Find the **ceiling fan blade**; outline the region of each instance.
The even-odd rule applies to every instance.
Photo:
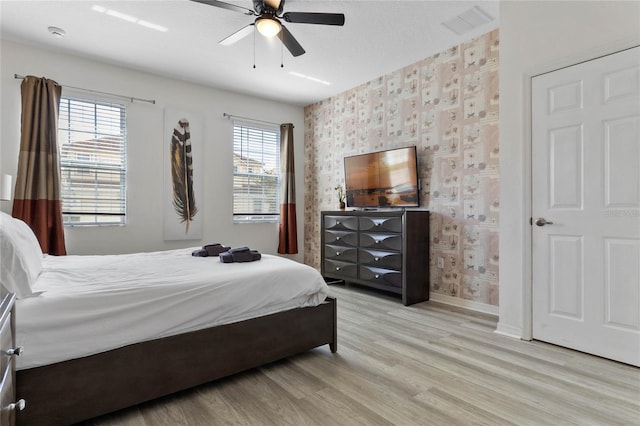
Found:
[[[305,51],[292,34],[282,24],[281,30],[277,35],[278,37],[289,51],[295,57],[299,56],[305,53]]]
[[[230,35],[219,42],[219,44],[224,45],[230,45],[235,43],[250,34],[254,31],[254,23],[251,23]]]
[[[286,22],[295,23],[321,24],[343,26],[345,21],[345,17],[344,14],[334,13],[316,13],[294,12],[287,12],[282,15],[282,17]]]
[[[255,12],[253,10],[232,4],[216,0],[192,0],[192,1],[208,5],[226,9],[242,13],[248,15],[255,15]]]

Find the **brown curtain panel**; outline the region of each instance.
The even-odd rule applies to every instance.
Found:
[[[293,133],[294,126],[291,123],[281,124],[281,142],[280,146],[281,154],[281,195],[280,216],[278,253],[283,254],[298,254],[297,239],[297,232],[295,190],[294,146]]]
[[[26,222],[33,230],[40,243],[43,253],[58,255],[66,255],[60,196],[60,171],[57,135],[58,131],[58,119],[61,90],[61,86],[52,80],[30,76],[23,78],[21,86],[22,105],[21,128],[21,139],[12,215]]]

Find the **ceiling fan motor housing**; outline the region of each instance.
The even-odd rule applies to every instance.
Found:
[[[257,14],[260,15],[266,14],[271,15],[279,15],[282,13],[285,1],[286,0],[280,0],[278,3],[278,0],[253,0],[254,9]],[[273,7],[276,3],[278,7]]]

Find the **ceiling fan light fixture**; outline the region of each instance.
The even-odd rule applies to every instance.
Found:
[[[259,32],[264,36],[269,38],[274,36],[278,34],[281,30],[281,25],[279,21],[273,17],[269,16],[262,16],[257,18],[255,24]]]

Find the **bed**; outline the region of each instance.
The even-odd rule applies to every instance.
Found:
[[[277,256],[263,255],[260,261],[222,264],[216,257],[193,257],[190,249],[108,256],[43,256],[28,245],[34,242],[22,222],[3,213],[0,218],[2,269],[2,285],[16,294],[16,339],[25,352],[17,358],[16,395],[26,401],[26,409],[15,416],[19,425],[67,425],[137,404],[328,344],[332,353],[337,350],[336,321],[336,300],[327,296],[327,285],[315,269]],[[20,242],[12,233],[23,234]]]

